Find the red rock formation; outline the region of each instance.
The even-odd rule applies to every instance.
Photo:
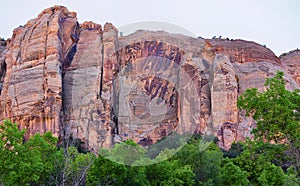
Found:
[[[273,76],[277,70],[285,71],[288,89],[299,88],[299,51],[294,51],[277,58],[272,51],[256,43],[242,40],[229,40],[219,39],[207,40],[162,32],[138,31],[131,35],[118,38],[118,30],[110,23],[106,23],[102,29],[101,25],[91,22],[77,23],[76,14],[61,6],[45,9],[36,19],[31,20],[24,26],[15,29],[12,37],[6,46],[0,46],[0,119],[9,118],[28,130],[27,136],[38,132],[42,133],[49,130],[57,136],[68,138],[71,136],[84,142],[86,148],[96,152],[101,147],[110,147],[117,141],[132,138],[141,145],[148,146],[175,131],[179,133],[190,133],[213,134],[219,138],[221,147],[228,149],[232,142],[242,140],[251,136],[250,132],[256,123],[251,118],[247,118],[236,106],[238,96],[248,88],[255,87],[262,91],[265,78]]]
[[[290,74],[292,78],[296,81],[299,86],[300,86],[300,50],[298,49],[297,49],[290,52],[283,54],[279,57],[281,61],[287,70],[288,74]]]
[[[238,110],[236,106],[238,96],[248,88],[257,87],[260,91],[264,91],[264,86],[265,78],[274,76],[278,70],[280,71],[284,71],[286,75],[285,77],[287,81],[287,88],[292,89],[299,88],[295,82],[288,74],[281,61],[276,57],[272,51],[256,43],[242,40],[215,39],[206,41],[210,43],[205,45],[217,55],[211,66],[212,67],[210,79],[211,81],[211,94],[212,116],[213,125],[218,132],[214,134],[217,135],[219,139],[219,145],[224,148],[228,149],[233,141],[245,140],[246,137],[251,137],[250,131],[256,123],[250,118],[245,117],[244,113]],[[227,59],[220,56],[227,56]]]
[[[175,130],[180,133],[186,132],[191,128],[195,127],[199,121],[200,106],[199,97],[199,88],[200,76],[197,76],[198,71],[183,58],[184,52],[178,48],[178,46],[172,44],[177,38],[165,38],[164,42],[153,38],[158,38],[164,35],[157,33],[143,33],[144,36],[142,41],[137,42],[131,37],[124,37],[121,43],[129,43],[120,51],[121,59],[121,67],[120,72],[117,77],[120,90],[118,94],[117,102],[119,110],[118,118],[119,118],[120,135],[129,138],[133,138],[137,141],[142,141],[149,138],[153,143]],[[195,82],[191,81],[191,76],[193,76]],[[192,121],[189,117],[197,117]],[[178,88],[184,84],[187,87]],[[195,110],[191,109],[193,105]],[[181,78],[178,74],[182,74]],[[190,95],[188,98],[186,94]]]
[[[102,115],[105,111],[103,103],[98,99],[100,94],[100,85],[102,62],[103,58],[102,29],[100,25],[90,22],[85,22],[79,26],[79,38],[73,59],[69,65],[64,67],[62,84],[63,90],[63,124],[65,132],[65,137],[69,137],[71,135],[84,141],[87,146],[89,144],[90,138],[94,138],[94,142],[102,143],[103,139],[98,138],[98,132],[106,134],[106,130],[104,129],[106,118]],[[94,146],[92,142],[92,146]]]
[[[251,41],[240,40],[218,39],[208,39],[212,46],[212,51],[216,53],[221,54],[228,56],[230,61],[233,63],[241,63],[254,62],[258,62],[267,61],[271,63],[276,63],[280,64],[280,61],[276,55],[269,49],[264,46],[261,45]]]
[[[65,7],[55,6],[56,7],[46,9],[35,19],[28,21],[26,25],[18,28],[14,30],[12,38],[7,47],[7,51],[5,56],[6,72],[0,99],[1,105],[1,118],[10,118],[22,127],[27,129],[29,135],[38,132],[52,131],[54,135],[59,136],[61,123],[62,93],[62,75],[61,70],[63,62],[68,60],[73,45],[77,40],[71,37],[76,37],[77,20],[74,13],[69,12]]]

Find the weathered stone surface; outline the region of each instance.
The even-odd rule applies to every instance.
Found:
[[[102,41],[102,29],[100,25],[90,22],[86,22],[80,25],[79,34],[79,39],[76,48],[76,52],[70,64],[64,68],[63,85],[63,99],[64,121],[63,123],[66,135],[71,135],[76,138],[82,139],[88,146],[91,141],[99,141],[99,145],[102,140],[98,138],[97,132],[94,132],[95,129],[101,131],[105,122],[105,118],[101,117],[101,114],[105,111],[103,104],[99,98],[100,92],[100,84],[103,55],[102,52],[103,48]],[[90,140],[90,138],[94,138],[94,140]]]
[[[75,13],[70,12],[64,7],[56,6],[45,10],[35,19],[29,21],[25,26],[15,29],[11,40],[7,40],[7,46],[0,45],[0,119],[9,118],[24,128],[28,129],[27,137],[37,132],[42,133],[49,130],[62,138],[76,138],[84,142],[84,146],[92,151],[97,152],[100,147],[111,147],[114,143],[131,138],[143,146],[148,146],[175,131],[181,134],[188,133],[213,134],[218,137],[220,146],[227,150],[234,141],[243,140],[247,137],[251,137],[250,131],[255,125],[255,120],[245,117],[245,113],[237,108],[236,103],[239,95],[248,88],[255,87],[264,92],[264,78],[274,76],[278,70],[284,71],[288,89],[299,88],[299,60],[300,52],[297,50],[277,58],[272,51],[263,46],[253,42],[239,40],[209,39],[193,38],[177,34],[171,34],[164,32],[139,31],[127,36],[118,37],[118,30],[110,23],[106,23],[102,29],[101,25],[91,22],[85,22],[79,25]]]
[[[210,111],[205,90],[209,91],[206,71],[204,63],[201,57],[201,53],[198,49],[203,48],[204,42],[203,40],[191,38],[185,36],[168,34],[163,32],[152,32],[138,31],[132,35],[125,37],[119,39],[120,48],[118,52],[120,58],[121,68],[117,77],[117,85],[119,88],[117,91],[118,96],[117,100],[119,132],[121,139],[134,138],[139,144],[146,145],[153,143],[174,131],[181,133],[197,131],[202,133],[207,127],[205,117],[209,118]],[[201,101],[206,104],[202,106],[204,112],[201,112]]]
[[[299,88],[295,81],[289,76],[281,61],[276,57],[272,51],[256,43],[240,40],[236,40],[215,39],[211,40],[206,40],[210,42],[209,48],[217,55],[211,66],[211,73],[214,74],[209,77],[211,84],[211,93],[212,115],[213,126],[215,126],[214,131],[218,131],[217,135],[219,139],[219,145],[227,150],[233,141],[240,141],[252,136],[250,133],[255,124],[254,120],[245,116],[245,113],[238,110],[236,104],[238,96],[248,88],[256,87],[260,91],[264,91],[264,86],[265,78],[272,77],[276,74],[277,71],[284,71],[287,84],[287,88],[291,90]],[[229,56],[226,60],[221,56]],[[219,64],[219,68],[217,68],[215,64]],[[221,58],[221,62],[217,60]],[[219,77],[216,80],[215,76]],[[231,88],[225,87],[230,86]]]
[[[230,146],[232,142],[236,140],[237,129],[238,125],[238,110],[237,106],[238,90],[238,86],[237,77],[232,64],[227,57],[221,55],[217,55],[211,66],[210,74],[211,94],[211,102],[212,124],[212,130],[214,131],[214,135],[219,137],[220,145],[226,147]]]
[[[208,39],[207,41],[211,42],[213,52],[220,54],[222,54],[228,56],[230,61],[233,63],[240,63],[255,62],[259,62],[266,61],[272,63],[276,63],[280,64],[280,61],[276,55],[269,49],[264,46],[261,45],[251,41],[240,40],[218,39]]]
[[[287,72],[296,82],[300,87],[300,51],[299,49],[295,49],[297,50],[294,50],[285,54],[283,54],[279,57],[284,66],[287,70]]]
[[[49,130],[55,135],[59,137],[61,123],[62,91],[62,72],[61,74],[62,63],[68,55],[68,50],[74,42],[70,36],[75,33],[77,23],[75,14],[70,12],[64,7],[57,6],[45,10],[35,19],[31,20],[24,26],[15,29],[12,38],[7,47],[6,57],[5,55],[6,73],[0,98],[1,106],[1,118],[10,118],[22,127],[28,130],[28,135],[38,132],[42,133]]]

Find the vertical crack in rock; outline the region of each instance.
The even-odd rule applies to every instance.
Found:
[[[22,44],[23,46],[25,42],[29,42],[25,40],[26,37],[28,32],[30,29],[30,27],[26,27],[28,28],[25,28],[25,31],[22,37],[19,42],[20,51],[19,49],[18,54],[16,60],[17,63],[20,63],[24,60],[22,56],[24,55],[25,51],[22,51]]]
[[[64,69],[70,66],[73,60],[75,54],[77,50],[77,46],[80,35],[79,30],[79,25],[77,22],[77,24],[73,26],[72,31],[70,37],[71,41],[72,39],[72,44],[67,48],[63,55],[63,69]],[[63,41],[62,44],[63,46]]]
[[[44,54],[44,60],[46,60],[47,54],[47,47],[48,33],[49,21],[47,21],[46,26],[46,36],[45,41]]]
[[[64,120],[62,129],[65,133],[64,138],[72,137],[73,139],[81,141],[82,148],[88,148],[92,151],[97,152],[100,144],[104,143],[104,138],[99,134],[104,132],[102,132],[106,122],[105,114],[106,106],[99,95],[102,60],[103,60],[102,53],[102,30],[101,26],[92,22],[84,22],[78,27],[79,39],[77,43],[77,49],[72,61],[69,66],[65,65],[63,80],[63,108]]]
[[[1,119],[5,111],[5,110],[1,103],[2,102],[2,98],[1,96],[3,88],[5,78],[7,69],[7,66],[4,54],[4,50],[3,52],[0,45],[0,119]]]
[[[211,102],[212,108],[213,130],[215,135],[219,137],[220,140],[219,145],[225,149],[229,149],[232,142],[236,141],[237,134],[238,120],[238,110],[237,106],[238,88],[236,76],[234,69],[232,64],[227,57],[220,55],[216,55],[215,59],[212,64],[211,70],[213,71],[213,80],[211,86]]]
[[[27,116],[25,125],[27,130],[26,137],[27,138],[29,138],[30,134],[37,133],[35,132],[40,132],[42,133],[47,130],[45,116],[46,118],[45,109],[45,105],[47,94],[46,89],[47,91],[47,87],[48,81],[46,75],[46,68],[47,70],[46,64],[47,54],[48,42],[48,38],[50,21],[53,17],[54,11],[55,10],[51,9],[51,13],[47,18],[45,28],[44,41],[43,39],[44,45],[43,49],[44,48],[42,60],[40,59],[42,62],[42,70],[41,75],[43,79],[42,88],[43,93],[41,99],[36,101],[35,104],[36,108],[32,108],[34,110],[36,109],[36,116],[38,113],[40,117],[39,119],[39,123],[35,126],[30,125],[30,120],[34,120],[35,116],[33,115]],[[34,32],[35,31],[32,31],[30,35],[28,36],[31,38]],[[39,59],[39,55],[32,58],[35,59]],[[31,42],[31,41],[32,40],[28,39],[28,44]],[[28,29],[27,29],[25,34],[24,38],[26,34]],[[32,28],[32,30],[35,30],[35,28]],[[31,58],[32,57],[28,58],[31,59]]]
[[[2,63],[0,61],[0,97],[1,95],[2,89],[4,81],[5,76],[6,74],[7,66],[5,60],[5,58]]]
[[[239,110],[237,106],[237,111],[238,111],[237,115],[236,130],[235,138],[235,142],[238,141],[239,132],[241,131],[239,131],[240,127],[241,115]],[[239,97],[240,93],[240,89],[239,78],[236,73],[235,75],[237,94],[236,107],[237,105],[237,101]],[[230,145],[231,147],[231,144]]]
[[[199,126],[196,130],[195,132],[197,133],[204,134],[208,134],[210,133],[211,125],[210,117],[211,115],[211,103],[210,105],[211,95],[209,85],[209,76],[208,78],[209,69],[208,65],[205,60],[201,60],[201,62],[200,64],[202,65],[200,69],[197,70],[199,70],[200,82],[199,88],[200,106],[200,111]]]
[[[119,135],[119,125],[118,120],[119,106],[118,108],[119,102],[119,93],[120,93],[117,88],[117,82],[115,81],[118,81],[118,77],[115,77],[118,75],[114,75],[113,77],[112,90],[112,122],[114,122],[115,126],[114,127],[113,132],[115,135]],[[118,66],[120,63],[119,60],[119,56],[117,55],[116,54]],[[119,66],[118,67],[119,70]]]
[[[43,92],[44,90],[43,98],[40,103],[44,105],[41,109],[40,112],[40,122],[39,126],[35,129],[40,131],[38,132],[45,132],[48,130],[53,131],[51,132],[55,134],[53,135],[57,135],[55,127],[56,127],[54,122],[52,121],[51,121],[55,111],[54,112],[51,108],[49,111],[48,98],[49,100],[49,91],[50,89],[48,84],[50,83],[51,85],[52,81],[48,83],[49,70],[51,69],[47,69],[48,63],[47,65],[49,59],[47,59],[48,55],[51,55],[51,50],[49,53],[48,51],[51,46],[48,46],[48,41],[49,34],[51,34],[49,29],[50,25],[50,21],[52,22],[54,18],[55,11],[52,7],[51,12],[51,13],[47,19],[46,23],[45,36],[44,56],[42,76],[43,76]],[[31,134],[30,129],[33,129],[33,127],[27,127],[29,128],[29,132],[27,133]],[[48,126],[50,123],[50,128],[47,127],[47,119],[49,123]],[[37,28],[33,27],[32,29],[33,31]],[[33,118],[35,117],[31,116],[31,120],[35,119]],[[49,45],[51,45],[51,40],[50,38],[50,43]],[[31,133],[34,133],[38,131],[35,131]],[[30,36],[31,37],[32,33]],[[62,85],[57,85],[60,86]]]
[[[65,90],[64,76],[68,67],[72,64],[73,59],[77,51],[77,48],[78,42],[80,38],[80,27],[77,21],[75,25],[70,29],[72,30],[69,36],[72,43],[64,52],[64,49],[65,43],[62,29],[64,28],[63,23],[64,19],[61,18],[59,21],[60,28],[58,36],[60,42],[61,48],[61,59],[62,63],[60,69],[61,69],[62,77],[62,85],[61,92],[62,104],[61,113],[64,114],[60,116],[60,119],[61,123],[59,127],[60,129],[60,136],[62,137],[66,137],[70,134],[66,134],[70,132],[66,127],[67,116],[69,111],[69,108],[65,108],[66,103],[64,98],[65,98],[64,94],[68,91]],[[68,140],[70,139],[66,139],[64,140]]]
[[[15,101],[16,105],[18,111],[20,111],[18,99],[17,97],[18,97],[16,93],[17,92],[16,87],[15,80],[15,76],[13,76],[13,80],[12,84],[13,88],[13,97]]]
[[[100,67],[101,65],[100,74],[101,72],[100,77],[100,87],[99,94],[99,98],[101,98],[103,87],[103,77],[104,61],[104,49],[103,36],[103,32],[101,36],[100,34],[101,48],[101,57],[102,55],[101,60],[101,62]]]
[[[47,49],[48,35],[49,25],[49,21],[53,15],[54,14],[54,10],[52,10],[52,13],[49,17],[46,23],[46,27],[45,40],[44,55],[44,60],[46,60],[47,54]]]
[[[119,47],[120,49],[119,43],[119,39],[117,35],[115,42],[115,53],[112,55],[116,57],[116,65],[117,65],[112,78],[113,78],[112,81],[112,97],[112,122],[114,122],[115,126],[114,125],[113,133],[119,137],[119,122],[118,118],[119,114],[119,102],[118,104],[120,93],[117,89],[115,81],[117,80],[118,81],[119,72],[121,67],[121,61],[120,52]],[[118,34],[118,31],[117,32]]]
[[[105,110],[102,116],[105,120],[102,127],[106,130],[104,134],[105,143],[103,143],[104,146],[109,147],[113,144],[113,137],[116,129],[115,116],[113,105],[114,100],[113,99],[113,91],[114,86],[113,84],[117,69],[118,63],[116,56],[116,52],[118,40],[118,30],[110,23],[105,23],[102,34],[102,52],[101,50],[102,56],[101,75],[100,79],[99,96]]]

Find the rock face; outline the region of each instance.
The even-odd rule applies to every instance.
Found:
[[[210,39],[206,40],[209,41],[212,45],[212,50],[216,53],[222,54],[228,56],[230,61],[234,63],[260,62],[267,61],[271,63],[276,63],[280,64],[280,60],[276,57],[272,51],[264,46],[263,46],[251,41],[238,40],[220,39]]]
[[[300,86],[300,50],[296,49],[286,54],[283,54],[279,57],[281,61],[287,70],[288,74],[294,79],[299,86]]]
[[[210,75],[211,87],[212,120],[219,139],[219,145],[227,150],[234,141],[246,140],[246,137],[251,137],[250,131],[255,125],[255,121],[251,118],[245,117],[245,113],[237,109],[236,105],[238,96],[248,88],[252,88],[254,87],[261,91],[264,91],[264,86],[265,78],[272,77],[276,74],[277,71],[282,71],[286,74],[285,78],[287,82],[287,88],[291,90],[300,88],[291,76],[289,76],[285,65],[276,57],[272,51],[256,43],[247,41],[237,40],[213,39],[215,40],[209,40],[209,47],[217,55],[211,65],[211,71],[212,75]]]
[[[2,66],[5,73],[0,99],[1,105],[1,118],[9,118],[20,125],[20,127],[28,130],[28,135],[39,132],[51,131],[54,135],[59,136],[61,131],[62,89],[62,66],[68,59],[72,52],[72,46],[76,40],[77,19],[75,13],[70,13],[66,8],[60,7],[54,7],[45,10],[35,19],[29,21],[25,26],[15,29],[11,41],[8,43],[7,48]]]
[[[242,140],[251,136],[250,131],[255,126],[255,122],[236,107],[238,96],[248,88],[255,87],[262,91],[265,78],[273,76],[277,70],[285,71],[288,89],[299,88],[299,51],[297,50],[277,58],[272,51],[256,43],[240,40],[230,40],[218,39],[208,40],[161,32],[139,31],[127,36],[118,37],[118,31],[110,22],[102,26],[92,22],[85,22],[79,25],[77,21],[76,14],[61,6],[56,6],[45,10],[35,19],[29,21],[25,26],[15,29],[11,40],[7,41],[7,46],[0,45],[0,119],[9,118],[27,130],[27,137],[37,132],[42,133],[50,131],[61,138],[76,138],[82,141],[85,147],[95,152],[101,147],[110,147],[119,140],[133,139],[141,145],[148,146],[175,131],[181,134],[189,133],[212,134],[219,138],[219,145],[227,150],[232,142]]]
[[[186,40],[188,37],[175,35],[166,35],[166,33],[159,33],[140,31],[132,35],[125,37],[119,39],[119,51],[120,61],[119,72],[116,77],[116,92],[117,96],[115,100],[117,113],[119,134],[122,139],[132,138],[141,144],[147,145],[151,144],[175,131],[182,134],[187,132],[192,133],[200,126],[201,113],[205,118],[205,113],[208,109],[201,111],[201,101],[206,101],[200,97],[208,88],[208,82],[205,76],[200,74],[205,72],[204,61],[198,57],[193,60],[192,52],[196,52],[196,48],[203,48],[204,42],[196,39]],[[202,126],[207,126],[207,120],[202,122]],[[192,46],[194,47],[188,48],[184,46]],[[178,45],[178,41],[183,41]],[[194,41],[194,45],[189,44]]]

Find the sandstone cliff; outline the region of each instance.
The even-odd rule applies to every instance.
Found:
[[[10,42],[8,43],[4,61],[5,72],[4,80],[1,92],[1,118],[10,118],[28,131],[27,135],[38,132],[44,132],[50,130],[54,135],[59,136],[61,131],[62,89],[62,66],[67,62],[72,50],[72,46],[76,40],[77,19],[75,13],[70,13],[66,8],[60,7],[54,7],[45,10],[35,19],[28,21],[26,25],[18,28],[14,30],[13,35]]]
[[[297,50],[277,58],[272,51],[256,43],[242,40],[207,39],[193,38],[181,35],[162,32],[138,31],[130,35],[119,37],[117,29],[111,24],[107,22],[104,26],[91,22],[85,22],[78,25],[76,14],[61,6],[56,6],[45,10],[36,18],[27,22],[27,24],[14,30],[12,37],[5,46],[0,46],[0,119],[9,118],[27,130],[27,136],[38,132],[42,133],[49,130],[57,136],[79,138],[85,146],[95,152],[101,147],[110,147],[117,141],[131,138],[143,146],[148,146],[175,131],[179,133],[190,133],[213,134],[219,138],[219,145],[224,148],[229,148],[232,142],[242,140],[251,136],[250,131],[255,126],[255,122],[236,107],[237,97],[248,88],[255,87],[262,91],[265,78],[273,76],[277,70],[285,71],[288,89],[299,88],[299,60],[300,52]]]
[[[291,51],[287,53],[283,54],[280,56],[279,57],[281,61],[287,70],[288,74],[294,79],[299,86],[300,86],[300,50],[298,49]]]

